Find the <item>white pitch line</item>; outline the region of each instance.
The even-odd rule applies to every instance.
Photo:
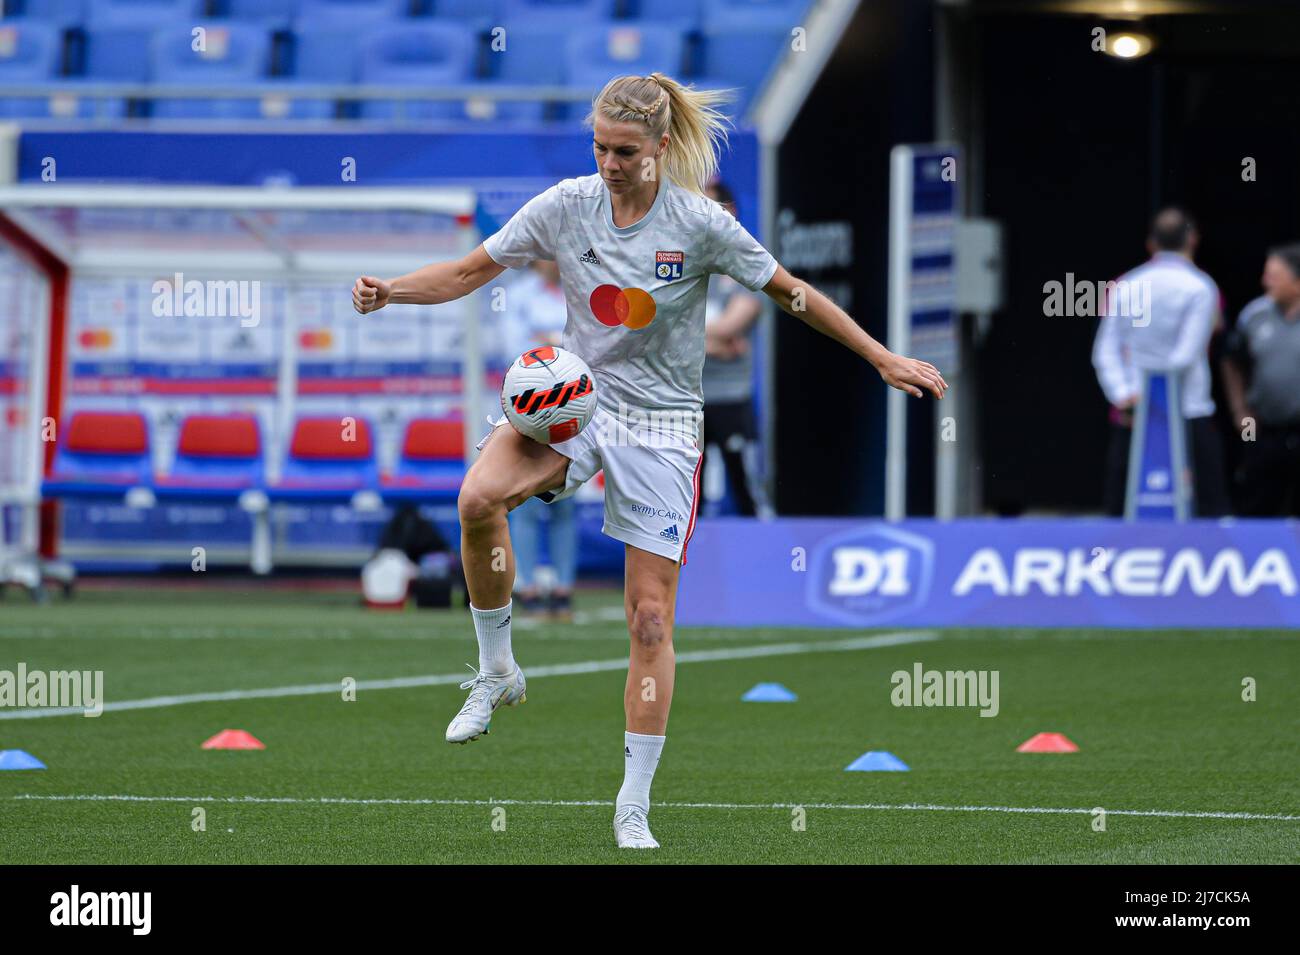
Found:
[[[707,650],[678,652],[675,657],[678,663],[706,662],[822,652],[842,652],[939,640],[938,634],[927,631],[894,633],[827,641],[796,642]],[[337,694],[341,691],[341,682],[324,683],[155,697],[104,703],[102,712],[112,712],[160,708],[197,703],[314,695]],[[528,667],[526,674],[528,678],[585,674],[626,669],[628,662],[626,656],[614,659]],[[356,682],[357,691],[399,689],[464,683],[467,673],[452,673],[363,681]],[[35,719],[59,716],[85,715],[82,707],[30,707],[0,712],[0,720],[17,719]]]
[[[66,794],[16,794],[5,798],[18,801],[142,802],[320,805],[472,806],[613,807],[612,800],[553,800],[318,797],[314,798],[241,796],[215,797]],[[702,802],[655,802],[652,806],[663,808],[729,810],[772,810],[801,808],[807,810],[951,812],[1067,815],[1090,814],[1095,810],[1087,808],[1021,807],[976,805],[954,806],[930,804],[820,803],[724,803]],[[1140,810],[1106,809],[1106,815],[1154,818],[1216,819],[1229,820],[1300,821],[1300,815],[1219,811]]]

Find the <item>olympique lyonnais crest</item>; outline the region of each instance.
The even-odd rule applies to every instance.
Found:
[[[656,261],[655,276],[662,281],[674,281],[679,279],[683,276],[684,256],[683,251],[656,251]]]
[[[511,398],[511,403],[517,413],[525,415],[533,415],[550,408],[560,408],[566,406],[570,401],[591,393],[593,386],[587,375],[583,374],[578,379],[566,382],[558,382],[551,388],[540,392],[535,389],[529,388],[522,393]]]

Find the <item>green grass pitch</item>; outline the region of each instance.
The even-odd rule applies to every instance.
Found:
[[[1294,632],[941,631],[930,640],[864,649],[828,648],[863,631],[677,629],[678,654],[718,651],[719,659],[682,661],[651,816],[659,852],[618,851],[613,845],[611,802],[622,779],[622,701],[627,638],[618,591],[581,593],[578,623],[517,625],[514,651],[530,678],[527,704],[497,713],[490,736],[452,747],[441,736],[464,696],[455,683],[367,690],[364,682],[461,673],[476,657],[468,612],[366,612],[348,596],[214,590],[89,592],[39,608],[13,592],[0,606],[0,669],[103,670],[107,703],[360,680],[355,703],[337,691],[108,710],[102,715],[14,719],[14,709],[0,709],[0,749],[24,749],[48,764],[48,770],[0,772],[0,863],[569,863],[1274,863],[1300,860],[1300,645]],[[974,709],[893,707],[890,674],[920,661],[928,669],[1000,671],[1000,713],[984,719]],[[246,729],[267,744],[264,752],[203,752],[200,742],[224,728]],[[1081,747],[1074,755],[1019,755],[1015,746],[1039,731],[1062,731]],[[845,772],[846,765],[867,750],[888,750],[909,764],[911,772]],[[799,695],[796,704],[741,703],[742,693],[762,681],[781,682]],[[745,656],[741,649],[792,644],[779,654]],[[1257,701],[1242,701],[1244,677],[1257,680]],[[1105,832],[1094,829],[1093,807],[1106,809]],[[206,831],[193,829],[196,807],[206,811]],[[591,660],[608,667],[570,673]]]

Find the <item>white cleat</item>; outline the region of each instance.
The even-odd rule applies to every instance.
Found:
[[[464,744],[488,733],[492,714],[500,705],[513,706],[526,701],[526,682],[521,669],[516,665],[514,673],[507,677],[495,677],[476,671],[474,678],[460,685],[460,689],[466,689],[470,691],[465,703],[449,725],[446,732],[446,740],[450,743]]]
[[[638,806],[629,805],[619,808],[616,812],[613,824],[618,848],[654,849],[660,846],[649,830],[647,816]]]

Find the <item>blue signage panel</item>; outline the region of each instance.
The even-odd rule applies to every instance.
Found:
[[[1181,414],[1180,382],[1176,376],[1145,371],[1142,397],[1135,409],[1130,453],[1125,517],[1141,520],[1185,520],[1188,516],[1189,485],[1184,437],[1184,420]]]
[[[956,279],[954,252],[956,219],[960,211],[956,172],[959,155],[957,147],[913,146],[911,155],[910,202],[908,229],[910,347],[909,354],[949,370],[955,369],[957,357],[954,332]]]
[[[765,522],[737,519],[700,520],[679,583],[678,622],[684,626],[902,627],[1114,627],[1119,628],[1300,627],[1297,579],[1300,574],[1300,522],[1259,520],[1132,523],[1116,520],[981,520],[941,522],[919,519],[899,522],[786,518]]]

